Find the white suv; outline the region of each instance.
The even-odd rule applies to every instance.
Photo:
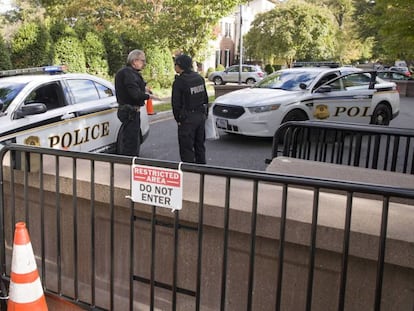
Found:
[[[227,83],[238,83],[239,79],[240,65],[234,65],[227,68],[226,70],[213,72],[209,75],[208,80],[214,82],[215,85],[223,85]],[[258,65],[242,65],[241,76],[240,74],[241,82],[248,84],[253,84],[263,79],[265,74]]]
[[[0,99],[0,142],[11,142],[74,151],[101,152],[116,152],[117,138],[121,123],[117,117],[118,105],[113,84],[103,79],[88,74],[62,73],[62,66],[50,66],[18,70],[0,71]],[[141,107],[141,143],[145,140],[149,132],[149,125],[147,113],[145,107]]]

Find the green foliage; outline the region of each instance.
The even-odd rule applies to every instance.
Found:
[[[193,57],[194,60],[201,61],[204,56],[203,52],[206,48],[209,41],[214,38],[213,30],[221,18],[230,14],[238,4],[247,1],[233,0],[164,0],[162,6],[159,11],[155,10],[156,14],[154,14],[153,24],[150,28],[153,36],[163,41],[167,42],[167,46],[173,51],[180,51]]]
[[[291,3],[290,1],[285,4],[276,6],[273,10],[258,15],[252,24],[252,28],[245,37],[245,45],[249,55],[252,55],[259,59],[283,58],[288,66],[295,60],[311,60],[330,59],[334,56],[335,46],[335,36],[337,27],[333,21],[333,17],[329,10],[301,1]]]
[[[207,71],[205,77],[208,78],[208,77],[211,73],[215,71],[214,68],[210,67],[207,69]]]
[[[111,29],[105,29],[103,36],[103,40],[106,52],[107,59],[109,70],[109,75],[114,76],[119,69],[125,64],[126,58],[123,51],[124,47],[122,42],[119,36],[115,36]]]
[[[270,74],[274,72],[274,69],[272,65],[270,64],[266,64],[264,69],[267,74]]]
[[[145,68],[143,71],[143,75],[147,82],[149,87],[157,89],[164,88],[170,88],[175,74],[172,55],[170,51],[166,48],[161,48],[157,46],[153,47],[149,47],[145,49],[147,63]]]
[[[0,36],[0,70],[7,70],[12,69],[12,65],[10,57],[10,54],[4,41],[2,36]]]
[[[373,18],[370,19],[371,25],[377,28],[378,32],[376,36],[377,41],[381,42],[383,51],[386,51],[387,57],[393,60],[401,59],[406,60],[414,60],[414,52],[413,48],[414,42],[414,8],[412,1],[400,0],[378,0],[376,3],[372,12],[376,16],[386,16],[386,18],[382,18],[381,22]]]
[[[86,61],[85,56],[82,45],[77,37],[73,36],[63,36],[54,44],[54,64],[63,64],[68,66],[68,72],[86,72]]]
[[[49,32],[53,42],[57,42],[61,38],[65,36],[77,36],[76,32],[74,29],[64,22],[59,20],[56,20],[51,24]]]
[[[281,69],[283,67],[280,65],[276,65],[276,64],[272,66],[275,72],[276,71],[277,71]]]
[[[215,71],[224,71],[225,69],[225,68],[222,64],[218,64]]]
[[[11,41],[11,60],[15,68],[20,68],[42,66],[51,63],[51,43],[49,34],[46,28],[41,23],[30,22],[22,25]]]
[[[106,51],[104,45],[102,41],[97,34],[91,32],[87,32],[82,42],[83,52],[84,50],[86,64],[87,72],[91,74],[96,75],[103,77],[107,77],[109,70],[106,55]]]
[[[97,48],[83,44],[85,63],[74,68],[88,67],[91,73],[103,72],[107,66],[110,75],[114,75],[125,63],[126,56],[130,50],[140,48],[147,52],[155,46],[166,48],[173,52],[184,52],[200,62],[207,56],[207,43],[218,36],[215,30],[221,18],[233,14],[238,5],[248,2],[244,0],[173,0],[151,1],[136,0],[130,1],[96,0],[47,0],[33,1],[23,0],[14,2],[19,9],[0,14],[1,24],[0,28],[10,50],[13,67],[35,66],[50,63],[53,58],[51,44],[61,42],[64,37],[76,38],[83,42],[89,32],[98,36],[89,42]],[[374,57],[384,62],[399,59],[414,62],[414,31],[414,7],[411,0],[394,0],[358,1],[352,0],[290,0],[286,1],[271,1],[276,3],[275,9],[256,18],[249,33],[244,41],[246,58],[259,60],[271,64],[289,63],[293,60],[322,60],[335,59],[347,64],[357,59],[370,59]],[[150,74],[151,83],[166,84],[169,78],[157,73],[155,79]],[[49,31],[50,39],[43,25],[49,20],[54,21]],[[82,59],[82,51],[78,50],[74,54],[81,59],[75,62],[75,57],[71,62],[79,63]],[[100,39],[103,43],[106,51],[102,53]],[[70,59],[70,55],[65,55],[64,59]],[[0,61],[7,62],[7,58]]]

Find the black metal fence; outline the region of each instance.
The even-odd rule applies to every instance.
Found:
[[[283,176],[262,172],[143,159],[100,154],[69,152],[11,144],[1,151],[2,166],[0,172],[1,188],[0,229],[1,293],[5,299],[10,276],[10,258],[14,224],[18,221],[25,221],[31,235],[45,292],[91,310],[354,310],[413,310],[412,288],[401,289],[392,279],[395,254],[387,253],[389,238],[389,213],[395,208],[393,198],[404,199],[406,212],[413,212],[414,190],[317,179],[310,177]],[[196,197],[195,203],[184,197],[183,210],[171,212],[152,206],[144,206],[131,202],[123,210],[121,197],[128,195],[129,176],[121,173],[129,172],[132,162],[139,164],[180,170],[194,177],[195,186],[187,182],[184,187],[194,186],[196,190],[188,194]],[[375,254],[367,260],[374,266],[371,282],[367,267],[362,282],[353,280],[355,260],[352,239],[358,239],[362,233],[354,233],[354,216],[361,208],[356,202],[360,193],[372,195],[380,204],[373,209],[378,216],[377,234],[369,235],[369,247],[361,252]],[[328,230],[329,217],[321,224],[322,214],[330,214],[323,205],[325,190],[332,190],[343,198],[343,222],[336,236]],[[335,276],[321,286],[321,257],[337,252]],[[297,254],[290,254],[296,242],[304,259],[293,271],[291,266]],[[292,210],[296,209],[294,214],[307,209],[309,220],[295,220]],[[414,275],[410,260],[401,273],[412,279]],[[323,239],[337,240],[338,249],[323,246]],[[236,257],[234,252],[242,236],[247,238]],[[298,201],[291,197],[300,190],[303,206],[298,207]],[[19,153],[23,160],[19,169],[15,169],[15,159]],[[412,246],[403,255],[413,259]],[[222,205],[211,202],[222,194]],[[389,294],[393,289],[398,290],[398,299]],[[207,189],[213,183],[214,199]],[[303,199],[305,189],[309,194],[309,200]],[[242,205],[244,210],[236,210],[235,204]],[[251,200],[242,199],[247,191]],[[248,220],[241,224],[243,214]],[[2,311],[6,309],[3,299]],[[263,211],[269,203],[270,209]]]
[[[360,167],[410,174],[414,174],[414,130],[380,126],[352,124],[332,122],[301,121],[299,122],[289,122],[281,126],[274,136],[271,158],[282,156]]]

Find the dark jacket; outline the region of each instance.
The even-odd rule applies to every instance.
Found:
[[[117,100],[120,105],[143,106],[145,105],[145,100],[149,99],[149,95],[145,93],[145,89],[146,83],[141,75],[141,73],[130,66],[125,66],[124,68],[120,69],[117,73],[115,77],[115,84],[116,94]]]
[[[186,71],[181,74],[176,76],[172,89],[172,107],[175,120],[178,122],[184,121],[189,112],[202,112],[207,113],[208,101],[208,96],[204,78],[198,73],[191,71]]]

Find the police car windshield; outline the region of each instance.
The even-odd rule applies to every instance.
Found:
[[[4,82],[0,81],[0,111],[2,112],[6,111],[8,107],[13,100],[19,93],[22,90],[25,85],[24,83],[20,83]]]
[[[266,77],[253,87],[258,88],[281,89],[290,91],[294,91],[301,90],[300,85],[302,83],[308,85],[318,76],[319,72],[315,71],[282,70],[274,73]]]

